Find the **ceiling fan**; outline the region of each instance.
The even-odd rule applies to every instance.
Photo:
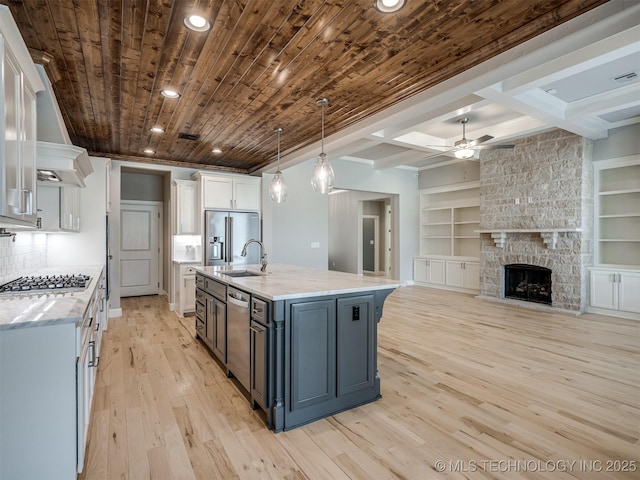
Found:
[[[470,140],[466,138],[466,125],[469,119],[466,116],[458,121],[462,124],[462,138],[454,143],[455,144],[444,151],[429,155],[423,158],[426,159],[439,156],[447,153],[452,152],[456,158],[463,159],[469,159],[474,156],[476,150],[510,149],[514,148],[514,144],[499,144],[483,145],[483,143],[488,141],[495,137],[489,135],[485,135],[475,140]]]

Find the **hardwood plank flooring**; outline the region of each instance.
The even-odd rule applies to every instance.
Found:
[[[194,339],[194,317],[177,318],[162,297],[139,297],[122,299],[123,317],[111,319],[103,343],[85,467],[81,480],[108,479],[394,479],[468,478],[477,479],[640,479],[640,322],[590,314],[575,317],[483,301],[468,295],[415,286],[401,288],[388,297],[379,329],[378,348],[382,398],[375,402],[287,432],[272,434],[203,344]]]

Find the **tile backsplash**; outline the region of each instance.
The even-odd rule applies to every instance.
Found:
[[[0,285],[10,281],[18,277],[26,275],[47,266],[47,238],[45,234],[38,233],[18,232],[15,237],[15,243],[11,237],[0,237]]]

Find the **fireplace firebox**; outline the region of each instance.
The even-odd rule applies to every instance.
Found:
[[[505,298],[509,298],[552,305],[551,288],[551,270],[547,268],[525,264],[511,264],[505,266],[505,290]]]

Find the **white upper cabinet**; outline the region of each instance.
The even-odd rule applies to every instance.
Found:
[[[198,234],[200,231],[200,224],[202,221],[198,206],[198,184],[196,181],[182,180],[174,180],[174,191],[176,219],[175,232],[178,235],[191,234]]]
[[[40,224],[42,231],[48,232],[63,231],[76,232],[80,231],[80,188],[66,187],[40,186],[38,187],[38,209],[41,220]]]
[[[0,226],[35,226],[37,221],[36,204],[36,92],[43,90],[44,86],[35,68],[25,44],[7,6],[0,5],[0,90],[2,94],[0,101],[0,156],[3,160],[0,165]]]
[[[222,209],[252,211],[260,211],[261,205],[261,178],[244,175],[212,175],[198,171],[192,178],[200,181],[203,209]]]

